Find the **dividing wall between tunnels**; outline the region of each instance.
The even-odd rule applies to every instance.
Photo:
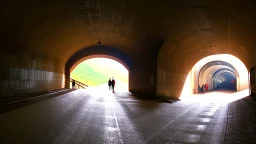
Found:
[[[141,57],[135,57],[136,63],[134,63],[132,68],[129,72],[129,91],[135,94],[138,94],[135,96],[151,97],[155,97],[156,95],[156,62],[154,61],[155,59],[148,57],[143,58]]]
[[[184,82],[186,79],[187,75],[185,74],[173,71],[164,69],[157,69],[157,95],[161,97],[164,96],[164,97],[168,97],[176,99],[178,98],[174,96],[181,94],[180,88],[183,87],[184,83]]]

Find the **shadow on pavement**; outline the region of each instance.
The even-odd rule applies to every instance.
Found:
[[[5,100],[5,103],[2,102],[1,106],[0,104],[0,114],[1,114],[20,108],[29,105],[46,100],[52,98],[63,95],[64,94],[74,91],[76,89],[64,89],[60,90],[46,92],[38,93],[32,93],[25,95],[22,96],[24,97],[18,96],[17,97],[19,98],[8,99],[10,100]]]

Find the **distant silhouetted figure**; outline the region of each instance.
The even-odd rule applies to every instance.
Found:
[[[201,88],[201,92],[204,92],[205,88],[205,87],[204,83]]]
[[[202,92],[201,91],[201,88],[199,84],[198,86],[198,93]]]
[[[111,83],[112,85],[112,89],[114,93],[115,91],[114,92],[115,85],[115,81],[113,77]]]
[[[110,77],[108,82],[109,90],[111,90],[112,85],[112,81]]]
[[[75,81],[73,79],[72,84],[72,88],[76,87],[75,86]]]

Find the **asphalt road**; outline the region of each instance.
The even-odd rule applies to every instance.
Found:
[[[255,103],[250,100],[245,99],[232,102],[229,105],[227,101],[221,102],[212,100],[206,101],[178,101],[171,103],[167,103],[156,100],[152,100],[138,99],[129,93],[121,92],[113,93],[107,90],[100,91],[98,90],[77,90],[66,94],[29,105],[0,115],[0,144],[28,144],[32,143],[59,144],[100,144],[104,143],[109,144],[129,144],[150,143],[154,144],[167,143],[179,144],[182,143],[201,143],[210,144],[255,142],[255,128],[255,115],[256,109],[251,110],[248,114],[248,108],[255,107]],[[241,127],[248,127],[240,132]],[[213,92],[210,97],[215,97]],[[244,115],[249,114],[250,116],[246,117]],[[252,135],[245,137],[242,135]]]

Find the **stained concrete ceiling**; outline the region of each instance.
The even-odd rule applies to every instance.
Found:
[[[64,66],[66,62],[76,51],[95,45],[100,38],[102,44],[112,46],[120,49],[126,53],[134,56],[151,51],[157,51],[161,48],[159,61],[160,65],[166,65],[164,61],[169,60],[170,68],[184,71],[184,67],[190,66],[185,71],[190,70],[193,65],[199,60],[205,56],[212,54],[223,53],[227,53],[235,55],[248,65],[252,64],[255,53],[254,49],[255,31],[255,0],[163,0],[159,1],[141,0],[21,0],[2,0],[0,7],[0,17],[1,21],[0,25],[2,48],[6,53],[11,53],[19,51],[21,53],[39,54],[53,60],[57,61]]]

